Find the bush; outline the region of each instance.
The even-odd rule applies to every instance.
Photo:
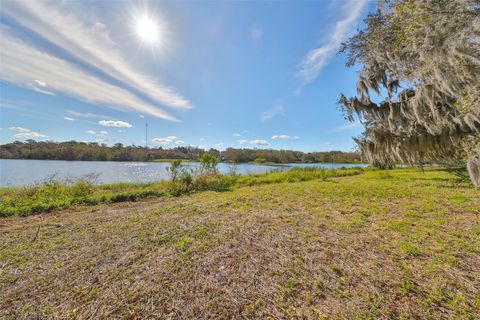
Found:
[[[208,173],[216,173],[217,171],[217,166],[219,162],[219,161],[213,154],[206,152],[199,158],[201,171]]]
[[[193,172],[191,169],[185,168],[180,168],[182,169],[178,171],[178,179],[173,179],[173,177],[168,187],[168,192],[173,196],[179,196],[183,194],[189,193],[191,191],[194,178],[193,177]]]
[[[197,176],[194,181],[193,186],[194,191],[204,191],[208,190],[215,191],[225,191],[230,190],[235,183],[237,175],[223,175],[216,173],[211,173],[209,174],[205,174]]]
[[[173,160],[170,165],[170,166],[166,168],[167,172],[169,172],[171,177],[172,182],[173,181],[177,181],[176,180],[179,175],[181,171],[181,166],[182,160]]]
[[[92,194],[93,194],[95,186],[90,182],[85,180],[81,180],[73,185],[70,189],[70,192],[74,198],[84,198]]]

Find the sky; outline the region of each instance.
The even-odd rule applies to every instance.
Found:
[[[350,97],[355,94],[357,68],[345,68],[345,56],[336,54],[340,43],[353,34],[374,4],[365,0],[324,1],[243,2],[165,1],[60,1],[4,1],[0,7],[0,144],[28,140],[79,141],[156,147],[195,146],[222,150],[229,147],[288,149],[306,151],[351,150],[355,147],[352,138],[362,131],[360,122],[346,122],[337,104],[341,92]]]

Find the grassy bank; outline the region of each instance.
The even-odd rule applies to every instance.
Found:
[[[22,215],[22,216],[49,211],[58,208],[66,208],[76,205],[95,205],[137,200],[149,197],[178,196],[183,194],[209,190],[214,191],[226,191],[238,186],[286,182],[305,181],[315,179],[325,179],[335,177],[358,174],[363,173],[362,169],[351,169],[325,170],[314,168],[293,168],[293,170],[245,176],[233,175],[210,174],[194,177],[192,185],[186,188],[180,183],[173,184],[167,181],[161,181],[157,183],[145,183],[141,184],[127,183],[120,183],[96,186],[85,180],[67,185],[57,181],[51,181],[38,185],[19,188],[6,188],[0,189],[0,216]]]
[[[141,201],[59,210],[41,215],[2,218],[0,228],[0,319],[36,318],[126,318],[133,319],[156,318],[205,318],[390,319],[480,319],[480,192],[465,184],[459,184],[457,178],[442,170],[426,170],[423,174],[407,168],[388,172],[370,171],[352,176],[304,181],[299,177],[293,182],[267,183],[238,186],[227,192],[198,192],[189,196],[152,198]],[[263,177],[242,178],[249,181],[260,181]]]

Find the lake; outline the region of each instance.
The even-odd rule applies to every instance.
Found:
[[[89,176],[97,176],[94,182],[98,184],[121,182],[149,182],[161,180],[170,178],[166,169],[171,164],[167,162],[122,162],[100,161],[72,161],[50,160],[26,160],[0,159],[0,186],[4,187],[9,186],[22,186],[35,184],[51,179],[63,181],[67,181]],[[286,170],[292,167],[321,167],[327,169],[332,169],[344,167],[365,167],[368,165],[354,164],[330,163],[299,163],[276,165],[252,164],[239,164],[219,163],[218,168],[221,173],[228,173],[235,172],[239,174],[247,174],[262,173],[274,170]],[[199,164],[196,162],[186,162],[182,164],[193,169],[197,168]]]

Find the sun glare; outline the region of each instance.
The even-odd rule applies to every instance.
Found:
[[[136,23],[136,30],[139,37],[144,41],[152,44],[158,42],[160,37],[160,32],[158,24],[148,16],[144,16],[140,18],[139,18]]]

